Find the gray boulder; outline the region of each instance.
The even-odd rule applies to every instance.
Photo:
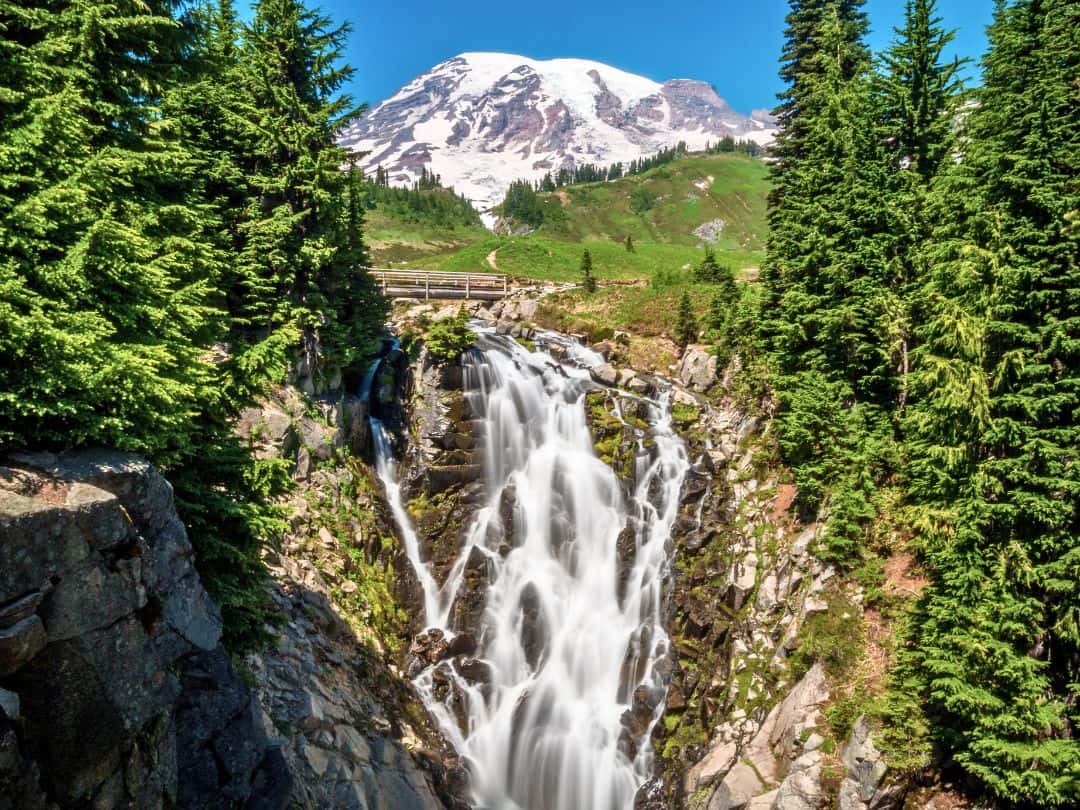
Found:
[[[718,377],[716,356],[708,351],[707,347],[698,344],[686,347],[679,364],[678,376],[682,384],[698,392],[705,392],[716,384]]]
[[[609,363],[605,363],[589,368],[590,375],[595,382],[608,386],[614,386],[618,378],[618,374],[615,368]]]

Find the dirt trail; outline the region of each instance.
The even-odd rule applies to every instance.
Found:
[[[489,253],[486,258],[487,264],[494,270],[498,271],[498,268],[496,260],[496,255],[498,251],[498,247]]]

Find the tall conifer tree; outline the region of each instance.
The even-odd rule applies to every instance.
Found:
[[[187,34],[174,20],[169,2],[90,2],[24,3],[0,8],[5,78],[14,81],[0,101],[5,107],[0,130],[0,407],[0,439],[6,442],[60,445],[95,443],[147,452],[162,462],[178,457],[187,440],[186,429],[207,371],[199,357],[210,338],[210,294],[219,269],[214,251],[207,246],[206,221],[187,181],[193,164],[160,111],[160,98],[176,77]]]
[[[953,32],[942,28],[934,0],[908,0],[903,25],[895,30],[896,40],[882,58],[883,70],[876,87],[880,98],[882,133],[889,180],[885,196],[891,237],[888,279],[893,317],[888,352],[901,377],[897,405],[902,410],[907,400],[914,322],[921,317],[918,307],[918,258],[930,235],[931,222],[927,206],[929,188],[955,147],[954,133],[962,91],[958,77],[959,59],[945,60],[944,51],[953,38]]]
[[[240,291],[237,318],[255,340],[298,326],[306,347],[320,340],[324,375],[349,364],[371,349],[372,324],[382,325],[386,307],[361,263],[364,257],[359,241],[350,242],[350,227],[359,234],[359,224],[349,206],[348,176],[341,170],[348,156],[334,141],[342,126],[361,111],[340,90],[353,71],[338,64],[348,27],[338,27],[297,0],[263,0],[256,5],[254,19],[243,35],[243,79],[251,153],[248,174],[250,193],[243,221],[238,227],[242,242],[236,267]],[[362,298],[368,311],[357,313],[356,302]]]
[[[1080,354],[1080,101],[1075,80],[1080,73],[1080,7],[1066,0],[1023,0],[997,6],[977,104],[969,113],[959,161],[935,188],[932,200],[938,225],[926,253],[929,267],[924,297],[929,318],[921,329],[911,413],[907,421],[910,448],[909,489],[918,511],[920,536],[933,582],[921,604],[902,663],[907,682],[925,701],[936,741],[963,767],[1003,798],[1046,808],[1080,803],[1080,744],[1077,740],[1077,696],[1080,692]]]
[[[885,255],[890,237],[880,199],[886,180],[876,122],[879,114],[871,92],[870,57],[862,38],[866,26],[860,3],[832,3],[795,6],[789,20],[791,36],[782,73],[792,81],[780,111],[787,131],[781,134],[770,213],[772,230],[768,247],[762,315],[774,373],[774,385],[781,407],[777,425],[779,443],[794,472],[804,515],[810,516],[827,500],[832,514],[827,539],[834,558],[851,561],[857,554],[863,525],[873,514],[874,477],[891,454],[892,428],[885,405],[894,395],[896,374],[887,351],[894,307],[886,276]]]

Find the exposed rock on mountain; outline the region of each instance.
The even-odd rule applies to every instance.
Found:
[[[172,488],[150,464],[135,456],[104,450],[63,455],[29,454],[8,459],[0,469],[0,808],[92,807],[284,807],[292,781],[279,748],[268,740],[253,693],[232,669],[221,643],[221,619],[192,566],[192,549],[172,501]]]
[[[437,174],[483,209],[497,203],[512,179],[541,177],[544,173],[585,163],[608,164],[640,158],[683,140],[693,149],[728,135],[764,143],[773,138],[773,120],[766,111],[756,110],[749,117],[735,112],[709,83],[680,78],[660,83],[595,62],[578,59],[539,60],[503,53],[465,53],[442,63],[414,79],[345,130],[341,144],[366,155],[361,165],[370,168],[380,165],[389,170],[392,184],[410,183],[425,168]]]

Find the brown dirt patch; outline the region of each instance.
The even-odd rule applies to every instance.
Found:
[[[793,484],[785,483],[777,484],[777,492],[773,506],[774,516],[779,519],[787,516],[796,495],[796,488]]]
[[[885,561],[884,571],[886,592],[892,595],[917,598],[931,582],[918,569],[914,556],[909,551],[896,551]]]
[[[861,663],[860,670],[865,683],[873,694],[881,694],[885,691],[888,673],[892,667],[893,649],[892,640],[893,632],[891,623],[887,622],[876,608],[867,608],[863,615],[866,631],[866,642],[865,657]]]
[[[678,356],[678,346],[671,340],[665,337],[635,337],[631,338],[630,345],[627,350],[627,364],[636,370],[660,374],[666,376],[671,374],[670,366],[675,363]]]
[[[557,191],[557,196],[560,201],[561,206],[565,208],[570,206],[571,202],[568,194],[565,190],[561,189]]]

